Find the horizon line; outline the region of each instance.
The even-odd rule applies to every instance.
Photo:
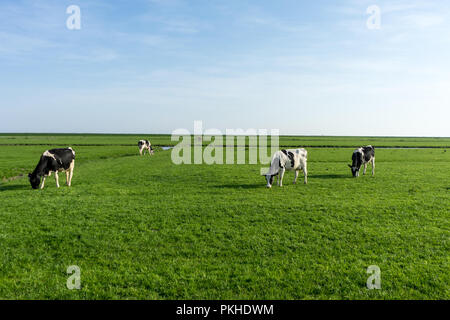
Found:
[[[10,134],[19,135],[76,135],[165,135],[169,136],[173,134],[169,133],[123,133],[101,132],[97,133],[93,132],[0,132],[0,135],[6,135]],[[450,136],[414,136],[380,135],[331,135],[327,134],[319,135],[285,134],[280,134],[279,137],[350,137],[373,138],[430,138],[449,139]],[[235,136],[253,136],[255,135],[236,134]],[[176,135],[179,136],[188,136],[186,135]],[[226,134],[222,134],[222,136],[227,136]],[[190,136],[194,136],[194,134],[190,134]],[[272,135],[267,134],[268,137]]]

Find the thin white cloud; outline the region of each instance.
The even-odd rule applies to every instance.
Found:
[[[268,29],[278,31],[293,33],[301,33],[306,31],[310,29],[306,24],[301,24],[297,22],[291,22],[273,17],[260,13],[259,15],[257,14],[242,15],[238,20],[240,24],[248,26],[262,27],[266,27]]]
[[[413,14],[407,15],[401,18],[403,23],[407,26],[415,26],[421,28],[433,27],[441,25],[446,21],[445,17],[440,15],[434,14],[429,14],[425,13],[423,14]]]
[[[30,53],[34,51],[39,50],[43,48],[55,47],[57,45],[52,42],[45,39],[41,39],[34,37],[18,34],[6,32],[0,32],[0,53],[7,54],[15,54]]]
[[[118,59],[119,55],[115,51],[108,49],[95,49],[91,50],[87,53],[82,54],[80,53],[72,53],[66,54],[62,56],[61,60],[68,60],[80,62],[86,62],[90,63],[99,62],[110,62]]]

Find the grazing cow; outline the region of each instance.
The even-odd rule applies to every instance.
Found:
[[[374,176],[375,172],[375,154],[374,147],[370,145],[367,146],[358,148],[354,151],[352,157],[352,165],[348,165],[351,169],[351,170],[353,177],[359,177],[359,172],[362,165],[364,165],[364,170],[363,174],[365,175],[366,174],[367,164],[370,162],[372,166],[372,176]]]
[[[70,188],[73,174],[74,165],[75,157],[75,151],[70,147],[68,148],[63,148],[47,150],[42,154],[38,164],[33,172],[28,175],[31,185],[33,189],[37,189],[41,183],[40,189],[43,189],[44,187],[46,177],[50,176],[53,171],[55,174],[56,185],[59,189],[59,181],[58,172],[63,170],[66,174],[66,183]],[[40,182],[42,177],[42,183]]]
[[[150,156],[151,155],[154,153],[153,147],[152,149],[151,144],[148,140],[140,140],[138,143],[139,151],[140,155],[143,155],[143,152],[145,155],[145,150],[147,150]]]
[[[274,177],[278,175],[278,186],[282,187],[282,183],[285,170],[295,170],[295,174],[294,183],[295,184],[298,178],[299,170],[303,170],[304,176],[304,183],[307,184],[307,151],[302,148],[297,149],[290,149],[278,151],[273,155],[269,172],[265,174],[268,189],[272,187]]]

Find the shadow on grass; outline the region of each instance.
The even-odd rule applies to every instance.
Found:
[[[31,191],[31,186],[19,185],[0,185],[0,192],[15,190],[26,190],[30,189]]]
[[[215,185],[214,188],[225,188],[242,189],[254,189],[266,187],[263,181],[262,183],[256,184],[233,184],[219,185]]]
[[[319,175],[315,174],[316,175],[308,175],[308,180],[309,178],[314,179],[341,179],[352,178],[351,173],[350,175],[346,175],[330,174]]]

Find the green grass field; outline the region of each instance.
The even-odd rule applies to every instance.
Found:
[[[265,179],[259,175],[261,165],[173,165],[170,152],[158,148],[153,157],[139,157],[136,144],[138,135],[34,135],[2,134],[0,140],[0,299],[450,299],[450,165],[449,138],[280,137],[282,146],[333,145],[340,148],[308,148],[309,184],[292,184],[293,172],[286,172],[283,188],[265,189]],[[72,187],[65,187],[65,174],[60,174],[61,188],[57,189],[53,177],[47,179],[45,190],[32,190],[25,174],[33,170],[43,150],[60,146],[73,146],[77,155]],[[348,165],[354,147],[370,143],[375,146],[440,147],[431,149],[376,149],[376,175],[352,178]],[[74,264],[81,268],[81,290],[68,290],[66,268]],[[381,290],[368,290],[366,268],[375,264],[381,268]],[[169,136],[148,136],[155,146],[174,145]]]
[[[418,137],[414,138],[396,137],[350,137],[328,136],[280,136],[280,146],[290,147],[305,146],[313,146],[317,147],[324,146],[349,147],[352,148],[356,146],[372,144],[378,147],[441,147],[450,148],[450,138],[430,138]],[[102,146],[108,145],[109,146],[135,146],[138,140],[142,138],[143,134],[47,134],[0,134],[0,146],[29,145],[54,145],[93,146],[97,145]],[[168,146],[177,144],[177,141],[171,141],[170,135],[154,135],[143,135],[149,138],[153,145],[158,146]],[[204,145],[209,144],[204,141]],[[268,139],[269,144],[270,146],[270,139]]]

